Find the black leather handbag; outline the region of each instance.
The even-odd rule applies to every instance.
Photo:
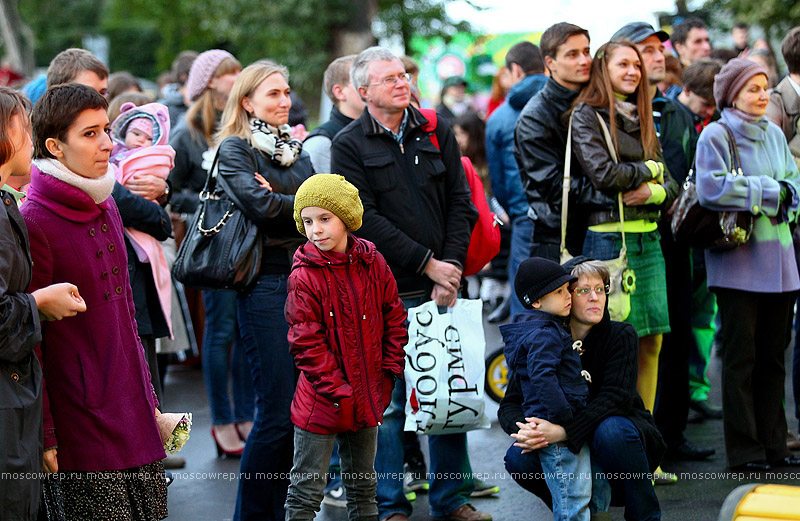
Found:
[[[218,177],[217,165],[219,156],[218,150],[200,197],[201,201],[178,251],[172,274],[183,284],[200,289],[230,289],[240,291],[247,289],[258,278],[262,254],[262,237],[256,225],[247,218],[235,203],[230,190],[225,188],[224,180]]]
[[[671,229],[676,242],[694,248],[710,249],[714,251],[726,251],[737,247],[747,242],[752,232],[753,224],[753,215],[748,211],[715,211],[702,207],[697,199],[695,164],[692,168],[672,209]],[[732,159],[731,174],[735,176],[744,175],[742,169],[735,138],[728,126],[721,122],[716,122],[724,127],[728,135],[730,155]]]

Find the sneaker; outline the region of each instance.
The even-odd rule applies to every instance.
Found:
[[[786,443],[789,450],[795,451],[800,450],[800,441],[791,431],[787,431],[787,436]]]
[[[471,504],[463,504],[448,515],[443,517],[434,517],[438,521],[492,521],[492,517],[490,514],[476,510]]]
[[[499,493],[499,487],[494,485],[489,484],[478,479],[474,479],[474,489],[470,496],[471,497],[482,497],[491,496],[495,494]]]
[[[416,500],[417,496],[416,492],[406,487],[403,487],[404,494],[406,498],[409,502],[412,502]]]
[[[414,459],[404,464],[405,480],[405,487],[412,491],[419,492],[427,492],[429,489],[429,482],[426,475],[426,471],[424,461]]]
[[[678,479],[677,475],[673,473],[663,471],[659,465],[653,474],[653,485],[667,485],[677,483]]]
[[[324,492],[322,503],[328,505],[332,507],[341,508],[346,508],[346,503],[345,492],[343,486],[339,486],[331,489]]]

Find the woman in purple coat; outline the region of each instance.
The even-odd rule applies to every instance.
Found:
[[[44,482],[44,497],[48,520],[120,519],[150,521],[167,517],[166,486],[161,461],[165,455],[155,418],[157,403],[136,327],[121,218],[111,195],[115,178],[109,159],[112,147],[105,99],[94,89],[72,83],[49,88],[33,109],[34,165],[28,197],[22,208],[30,239],[33,268],[31,290],[67,280],[80,287],[88,310],[83,314],[43,325],[40,358],[44,373],[44,455],[46,471],[58,474]]]

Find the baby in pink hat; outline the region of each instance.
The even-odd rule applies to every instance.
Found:
[[[114,144],[110,161],[117,166],[116,175],[117,181],[124,186],[134,178],[138,179],[144,176],[155,176],[165,180],[174,165],[175,150],[168,144],[170,124],[167,106],[157,103],[151,103],[139,106],[132,103],[126,103],[121,106],[121,112],[111,125],[111,137]],[[171,282],[169,269],[160,243],[149,234],[132,228],[126,228],[125,233],[129,238],[140,262],[150,264],[161,307],[171,331]]]

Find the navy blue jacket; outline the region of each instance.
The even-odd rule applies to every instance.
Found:
[[[561,425],[572,421],[575,414],[586,406],[588,395],[588,387],[581,373],[582,367],[578,351],[573,348],[573,340],[565,324],[565,319],[540,310],[526,310],[515,316],[512,323],[499,327],[505,343],[504,354],[510,371],[518,375],[524,398],[523,409],[526,417],[534,416]]]
[[[514,154],[514,132],[516,123],[520,113],[528,101],[543,88],[547,81],[547,76],[543,74],[532,74],[523,79],[511,88],[505,102],[492,113],[486,125],[485,141],[489,172],[493,194],[512,219],[527,215],[528,203],[520,177],[519,170]]]

